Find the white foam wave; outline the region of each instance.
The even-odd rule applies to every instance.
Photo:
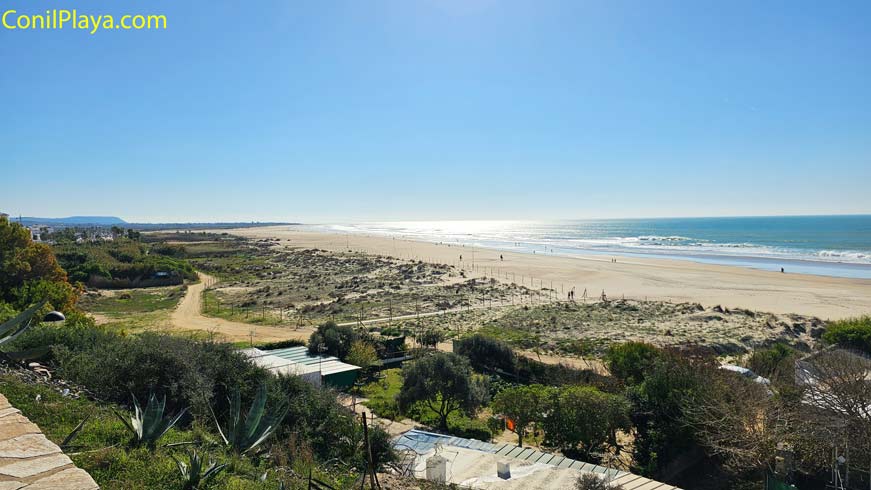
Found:
[[[385,236],[394,236],[436,242],[462,243],[466,245],[528,251],[550,249],[563,253],[588,251],[610,253],[647,253],[678,256],[725,256],[739,258],[788,259],[835,263],[871,264],[871,252],[850,250],[817,250],[760,245],[749,242],[717,243],[709,240],[677,235],[656,235],[580,237],[581,229],[552,229],[542,230],[516,225],[508,226],[486,223],[463,223],[443,222],[428,224],[416,223],[370,223],[346,225],[332,225],[325,227],[333,231],[347,233],[362,233]]]

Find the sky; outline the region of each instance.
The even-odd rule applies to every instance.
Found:
[[[80,14],[164,14],[166,31],[0,30],[0,211],[27,216],[114,215],[135,222],[248,221],[329,222],[414,219],[529,219],[871,213],[871,2],[586,0],[200,1],[74,1],[7,0],[0,9],[39,14],[50,8],[77,8]]]

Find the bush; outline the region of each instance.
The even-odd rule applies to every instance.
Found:
[[[688,357],[679,352],[666,352],[661,353],[658,359],[654,361],[641,384],[629,388],[628,394],[632,407],[632,419],[637,432],[633,451],[633,472],[653,478],[660,477],[663,468],[683,454],[696,448],[694,432],[683,420],[683,405],[687,395],[701,391],[706,382],[705,375],[707,371],[699,368],[711,368],[712,362]]]
[[[335,391],[316,388],[297,376],[279,376],[269,379],[274,396],[286,396],[289,403],[289,410],[282,426],[277,433],[277,437],[287,440],[306,440],[313,453],[322,460],[337,459],[350,462],[359,469],[365,468],[365,456],[362,450],[363,437],[362,426],[353,414],[337,403]],[[381,465],[393,461],[396,457],[389,442],[389,436],[376,426],[370,423],[369,432],[374,460]]]
[[[481,440],[486,442],[490,440],[493,434],[487,422],[474,418],[459,416],[456,417],[449,417],[448,425],[450,434],[459,437]]]
[[[641,342],[627,342],[622,344],[611,345],[605,356],[605,360],[612,375],[629,385],[634,385],[642,382],[647,372],[659,356],[661,351],[653,345]]]
[[[785,368],[791,375],[795,356],[794,351],[786,345],[778,343],[767,349],[754,351],[748,360],[748,368],[758,375],[770,378],[776,373],[782,372]]]
[[[629,416],[630,407],[626,399],[620,395],[608,394],[589,386],[573,386],[551,389],[549,394],[542,399],[543,411],[548,414],[542,423],[546,438],[545,444],[560,448],[564,454],[570,457],[577,453],[587,462],[603,449],[606,443],[616,444],[616,430],[627,430],[631,426]]]
[[[861,317],[837,321],[830,324],[822,337],[824,341],[830,344],[836,344],[846,347],[857,349],[866,353],[871,354],[871,315]]]
[[[519,355],[517,362],[517,374],[516,379],[528,384],[542,384],[552,386],[576,385],[580,384],[593,386],[604,391],[613,392],[618,390],[618,384],[613,378],[601,375],[592,370],[576,368],[561,364],[547,364]]]
[[[507,344],[498,340],[478,334],[455,341],[454,347],[457,354],[467,357],[472,365],[478,370],[499,370],[516,375],[517,357],[512,348]]]
[[[311,334],[308,344],[310,353],[315,354],[326,354],[338,357],[340,359],[344,360],[349,353],[352,345],[355,341],[359,340],[359,336],[351,326],[339,326],[335,323],[330,321],[322,325],[318,326],[316,331]]]
[[[58,260],[74,281],[88,282],[92,277],[100,277],[106,279],[133,281],[152,277],[158,272],[167,272],[174,276],[190,280],[196,280],[197,275],[190,263],[183,259],[184,250],[176,246],[157,244],[149,246],[130,239],[120,239],[110,242],[84,243],[75,243],[63,240],[54,247]]]
[[[265,343],[256,345],[255,347],[262,350],[271,350],[301,346],[305,346],[306,342],[302,340],[296,339],[289,339],[285,340]]]
[[[207,403],[211,402],[222,416],[226,412],[229,394],[235,386],[243,387],[243,397],[250,400],[254,390],[266,376],[266,372],[255,366],[229,344],[201,341],[155,333],[128,336],[84,323],[59,327],[41,325],[29,331],[16,341],[16,348],[28,348],[40,346],[52,346],[52,358],[59,376],[83,386],[100,398],[122,404],[129,404],[132,394],[141,400],[147,399],[151,390],[167,397],[167,409],[173,413],[188,406],[194,415],[209,417]]]
[[[430,348],[435,348],[437,344],[443,341],[445,337],[444,331],[432,328],[421,333],[417,338],[418,341],[422,346]]]
[[[468,358],[472,366],[479,371],[495,372],[513,382],[519,382],[527,384],[540,384],[554,386],[577,384],[590,384],[606,391],[613,391],[617,388],[612,380],[590,370],[583,370],[560,364],[547,364],[522,356],[518,356],[507,343],[481,334],[477,334],[458,340],[454,344],[456,353]]]
[[[361,367],[364,372],[366,372],[371,368],[380,365],[380,360],[374,346],[367,342],[358,340],[353,343],[349,353],[346,357],[346,361],[350,364]]]

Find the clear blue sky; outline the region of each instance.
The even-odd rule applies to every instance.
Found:
[[[569,218],[850,213],[871,212],[871,2],[735,1],[498,1],[484,0],[306,1],[64,1],[6,0],[1,6],[35,14],[52,7],[78,8],[81,13],[163,13],[169,18],[166,31],[10,31],[0,28],[0,93],[3,97],[0,121],[0,211],[33,216],[116,215],[133,221],[430,219]]]

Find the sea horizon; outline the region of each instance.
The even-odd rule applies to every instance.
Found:
[[[452,220],[374,221],[304,225],[307,230],[400,237],[430,242],[445,242],[524,253],[563,255],[607,255],[673,259],[765,270],[839,277],[871,279],[871,215],[867,214],[837,215],[656,218],[551,220]]]

